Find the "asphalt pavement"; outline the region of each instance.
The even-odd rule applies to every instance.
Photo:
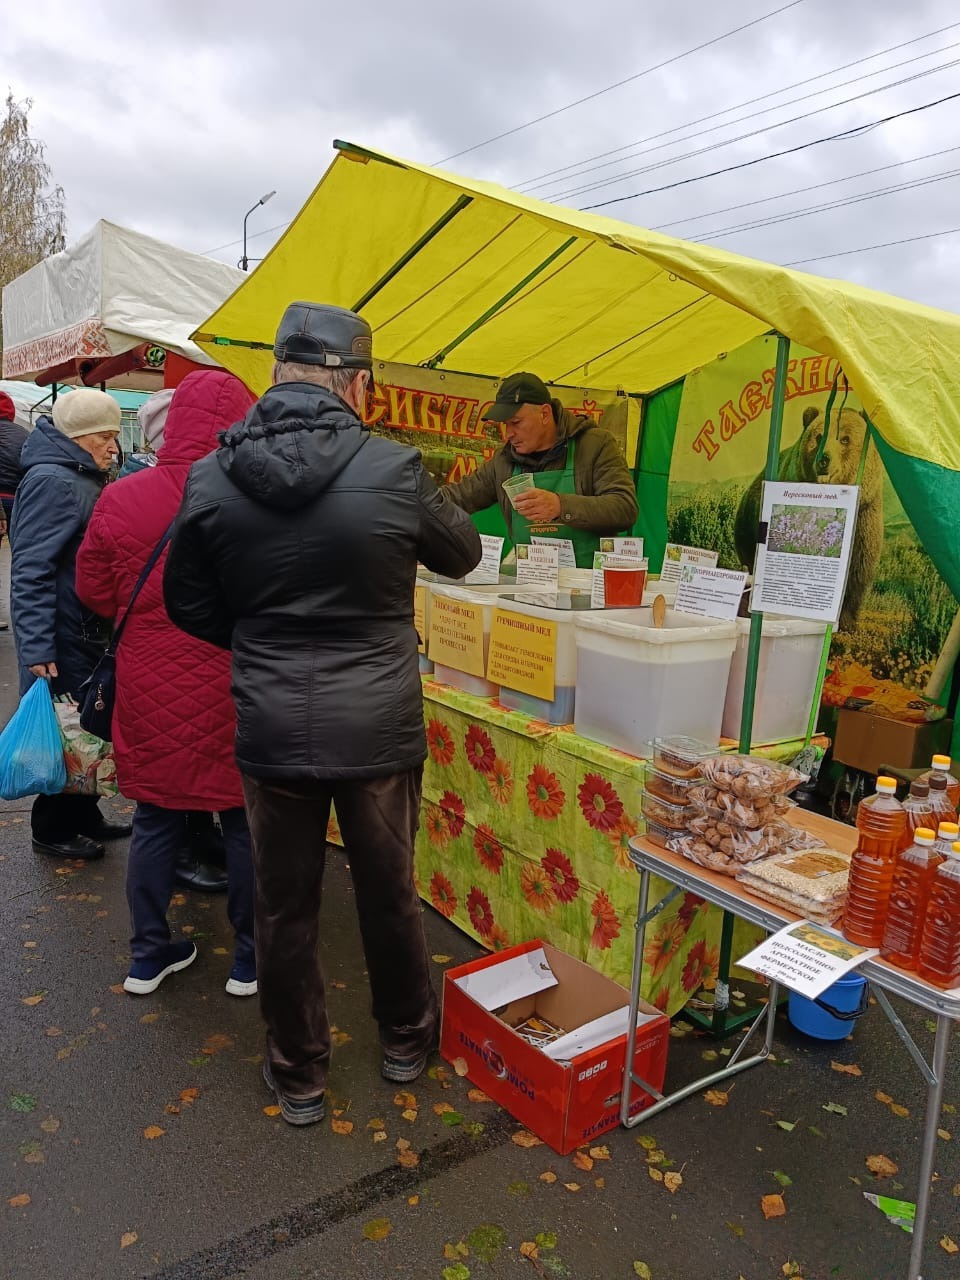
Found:
[[[0,968],[0,1275],[7,1280],[150,1277],[156,1280],[286,1280],[391,1276],[440,1280],[559,1276],[590,1280],[651,1276],[655,1280],[898,1280],[906,1275],[910,1238],[865,1199],[865,1191],[913,1201],[925,1087],[878,1007],[869,1008],[849,1040],[826,1045],[800,1036],[780,1014],[776,1060],[740,1075],[719,1106],[699,1093],[645,1126],[603,1134],[590,1151],[560,1158],[544,1145],[518,1146],[519,1125],[492,1103],[470,1100],[471,1085],[437,1057],[406,1097],[378,1076],[379,1058],[344,855],[331,850],[323,911],[323,952],[337,1037],[327,1119],[316,1127],[295,1130],[268,1111],[272,1100],[261,1080],[262,1029],[257,1002],[225,995],[232,946],[222,897],[178,896],[170,914],[177,930],[198,943],[199,960],[147,998],[129,997],[120,987],[129,963],[124,882],[125,842],[113,845],[99,864],[65,864],[31,852],[28,800],[0,805],[0,919],[6,958]],[[960,1198],[960,1038],[955,1038],[938,1150],[925,1280],[960,1277]],[[689,1032],[671,1037],[669,1082],[681,1082],[718,1064],[733,1045]],[[424,919],[439,986],[444,968],[478,955],[478,947],[427,906]],[[12,639],[0,631],[0,724],[17,705]],[[901,1005],[904,1020],[926,1049],[932,1040],[925,1016]],[[878,1180],[865,1163],[879,1154],[897,1168]],[[765,1219],[761,1198],[782,1195],[783,1214]],[[106,806],[114,814],[130,813],[120,798]]]

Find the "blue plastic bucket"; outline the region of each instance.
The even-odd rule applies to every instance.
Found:
[[[812,1037],[823,1040],[838,1040],[846,1038],[851,1032],[856,1020],[866,1010],[868,997],[865,979],[858,974],[849,974],[832,985],[814,1001],[790,991],[788,1003],[788,1019],[796,1029]]]

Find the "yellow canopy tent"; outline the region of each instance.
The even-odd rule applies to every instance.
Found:
[[[295,298],[323,301],[361,310],[374,329],[377,358],[498,376],[531,367],[549,382],[579,381],[636,392],[651,392],[769,329],[840,361],[878,433],[878,445],[902,503],[945,580],[960,596],[960,559],[953,554],[955,515],[960,498],[960,317],[840,281],[829,280],[657,233],[608,218],[548,204],[486,182],[469,179],[339,142],[338,154],[298,216],[260,266],[192,336],[203,349],[259,392],[269,383],[273,334],[284,307]]]

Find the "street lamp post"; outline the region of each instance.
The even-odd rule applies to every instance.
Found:
[[[256,209],[265,204],[277,193],[274,189],[261,197],[249,211],[245,214],[243,222],[243,254],[239,264],[238,264],[243,271],[247,273],[249,262],[247,251],[247,221],[249,217]]]

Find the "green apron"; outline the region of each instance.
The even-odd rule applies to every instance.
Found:
[[[515,510],[510,511],[510,532],[514,544],[530,544],[534,535],[538,537],[569,539],[572,543],[577,566],[581,568],[593,568],[594,553],[600,549],[600,537],[587,530],[571,528],[561,523],[533,524]],[[564,470],[534,472],[535,488],[552,492],[559,495],[576,493],[574,470],[575,441],[571,438],[568,442]],[[522,469],[515,463],[513,475],[523,474]]]

